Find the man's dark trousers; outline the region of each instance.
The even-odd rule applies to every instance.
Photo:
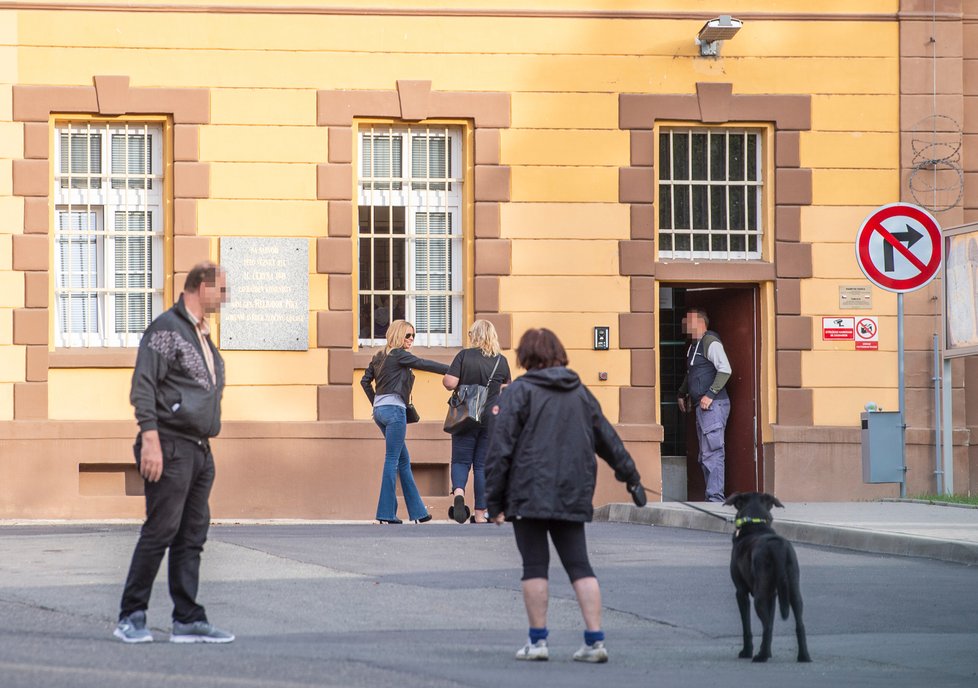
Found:
[[[169,547],[168,574],[169,588],[174,607],[172,618],[182,623],[206,621],[205,609],[195,602],[198,590],[200,557],[208,532],[210,517],[208,501],[215,474],[214,464],[208,440],[193,440],[160,434],[163,457],[163,474],[158,482],[144,481],[147,516],[134,552],[122,598],[120,620],[135,611],[147,609],[154,581],[165,552]],[[141,435],[133,446],[138,466],[141,458]]]

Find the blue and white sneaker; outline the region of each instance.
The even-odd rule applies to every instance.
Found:
[[[174,620],[170,639],[171,643],[229,643],[235,641],[235,635],[217,628],[206,621],[198,621],[190,623],[182,623]]]
[[[135,611],[120,620],[113,632],[113,635],[126,643],[140,643],[153,642],[153,637],[150,631],[146,627],[146,615],[145,611]]]

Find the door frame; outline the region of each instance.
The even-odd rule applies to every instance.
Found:
[[[751,290],[753,294],[753,384],[754,388],[753,411],[753,448],[754,468],[753,472],[754,488],[758,491],[766,491],[764,446],[766,440],[764,429],[774,420],[764,417],[766,393],[761,385],[762,381],[773,379],[771,375],[765,374],[769,354],[764,348],[766,330],[764,326],[765,322],[762,316],[765,311],[766,287],[765,282],[719,282],[657,281],[655,290],[656,312],[660,310],[660,289],[664,287],[688,290]],[[660,376],[662,348],[660,344],[661,340],[660,321],[658,316],[655,320],[656,364],[656,381],[657,397],[655,407],[657,423],[662,423],[661,397],[662,389]],[[696,448],[687,446],[687,454]]]

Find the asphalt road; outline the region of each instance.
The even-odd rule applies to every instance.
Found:
[[[978,686],[978,576],[974,567],[797,545],[812,664],[797,664],[792,620],[776,622],[772,661],[760,666],[739,658],[739,621],[728,571],[729,539],[721,534],[605,522],[588,526],[590,552],[603,589],[610,663],[584,666],[569,659],[581,642],[582,623],[567,580],[554,561],[549,624],[551,659],[548,663],[519,663],[512,658],[527,633],[519,586],[518,557],[509,527],[438,524],[394,526],[358,525],[214,526],[204,556],[201,597],[213,622],[239,635],[229,646],[185,646],[168,644],[169,606],[164,574],[158,582],[148,617],[158,642],[128,647],[111,637],[122,585],[137,530],[131,526],[48,526],[0,528],[0,688],[146,686],[287,688],[313,686],[484,687],[609,686]]]

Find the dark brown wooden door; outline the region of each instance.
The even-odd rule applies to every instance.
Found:
[[[763,489],[763,470],[759,439],[760,422],[758,398],[759,378],[758,365],[759,337],[759,294],[755,285],[712,288],[689,288],[685,295],[686,307],[700,307],[709,315],[709,327],[719,334],[732,369],[732,375],[726,386],[731,402],[731,411],[726,430],[725,494]],[[697,459],[698,451],[694,412],[685,413],[687,428],[687,493],[689,501],[702,501],[705,497],[705,487],[703,475]]]

